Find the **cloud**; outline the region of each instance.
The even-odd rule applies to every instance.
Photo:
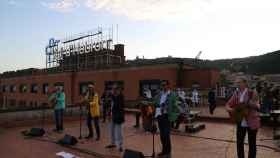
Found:
[[[208,0],[199,0],[201,1],[195,0],[86,0],[85,3],[86,7],[87,7],[94,10],[94,11],[105,10],[113,14],[118,15],[126,16],[134,20],[154,20],[170,18],[178,17],[182,17],[188,15],[195,9],[191,7],[193,3],[204,3],[210,1]]]
[[[74,9],[79,7],[80,5],[78,1],[76,0],[61,0],[57,2],[48,2],[50,3],[42,2],[41,4],[46,7],[52,10],[54,10],[60,12],[69,12],[74,10]]]
[[[13,6],[17,5],[17,2],[14,0],[9,0],[8,3],[8,4]]]

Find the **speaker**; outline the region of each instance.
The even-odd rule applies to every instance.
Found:
[[[44,129],[40,128],[31,128],[31,129],[28,134],[30,136],[36,137],[40,137],[44,135],[45,133]]]
[[[142,152],[140,152],[132,150],[126,149],[124,153],[123,158],[145,158]]]
[[[78,143],[78,140],[73,136],[67,134],[64,136],[65,137],[58,141],[59,144],[66,145],[74,145]]]

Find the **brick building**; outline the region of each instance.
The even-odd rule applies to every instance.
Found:
[[[212,69],[204,69],[196,68],[188,64],[184,63],[183,59],[177,58],[171,58],[147,60],[141,59],[130,61],[124,61],[124,52],[121,52],[122,58],[122,63],[106,65],[102,67],[94,67],[72,70],[72,71],[60,69],[30,69],[13,72],[7,72],[0,75],[0,104],[5,108],[13,108],[36,107],[48,102],[46,92],[50,86],[63,85],[66,96],[66,101],[67,105],[72,105],[78,102],[85,90],[86,84],[89,81],[95,81],[97,92],[101,95],[105,88],[109,88],[112,84],[117,83],[122,85],[124,89],[124,93],[126,100],[135,100],[142,94],[144,86],[154,90],[159,88],[160,80],[168,80],[174,86],[186,88],[190,88],[194,84],[200,85],[200,88],[206,88],[215,87],[215,84],[218,82],[220,74],[218,70]],[[124,48],[119,50],[124,51]]]

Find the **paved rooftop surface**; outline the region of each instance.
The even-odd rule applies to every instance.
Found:
[[[59,134],[52,132],[53,125],[49,124],[46,126],[47,134],[39,140],[37,139],[24,139],[20,132],[24,130],[39,126],[39,124],[31,126],[12,128],[0,128],[0,150],[1,158],[55,158],[56,152],[65,151],[74,154],[82,158],[98,157],[100,156],[92,156],[76,150],[66,148],[56,144],[48,142],[57,140],[63,137],[65,133],[78,137],[79,135],[79,121],[67,121],[65,124],[65,130],[63,134]],[[221,141],[224,140],[235,141],[235,126],[230,124],[211,122],[204,122],[206,125],[206,129],[190,136],[196,136],[194,137],[189,137],[183,131],[184,128],[182,124],[178,135],[172,135],[172,143],[173,147],[172,158],[235,158],[236,152],[234,143]],[[125,148],[137,150],[142,152],[146,155],[150,155],[152,152],[152,136],[150,133],[144,132],[142,128],[138,129],[133,128],[134,120],[134,115],[126,115],[126,122],[124,126],[124,138]],[[112,157],[122,157],[122,154],[115,150],[114,149],[110,150],[103,148],[109,143],[107,123],[101,123],[101,140],[97,142],[93,139],[88,141],[82,140],[74,147],[87,151],[91,151],[91,153],[97,153],[109,158]],[[272,129],[268,127],[262,127],[258,133],[257,142],[258,145],[267,146],[265,147],[258,146],[258,151],[257,158],[280,158],[280,153],[266,147],[276,148],[276,142],[272,141]],[[159,135],[155,135],[155,144],[156,152],[160,151],[161,147],[159,139]],[[87,132],[84,120],[83,127],[83,136],[86,136]],[[219,139],[219,141],[211,139]],[[246,152],[248,150],[246,145]]]

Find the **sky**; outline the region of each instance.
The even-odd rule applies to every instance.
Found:
[[[137,56],[147,58],[165,57],[169,56],[176,57],[183,57],[194,58],[202,50],[201,59],[216,59],[235,58],[259,55],[269,52],[280,50],[279,38],[280,36],[280,0],[0,0],[0,72],[29,68],[45,68],[45,48],[50,38],[60,38],[94,29],[98,27],[109,27],[118,25],[118,41],[114,39],[115,43],[119,42],[125,44],[125,54],[128,59],[135,59]]]

